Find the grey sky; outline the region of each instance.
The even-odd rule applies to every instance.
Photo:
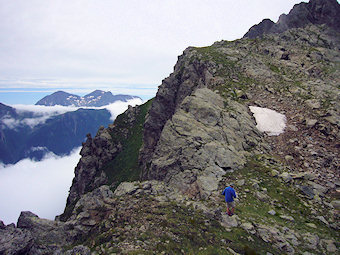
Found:
[[[153,94],[161,81],[171,73],[179,55],[187,46],[205,46],[222,39],[233,40],[242,37],[252,25],[258,23],[264,18],[270,18],[276,22],[280,14],[289,12],[292,6],[302,0],[190,0],[128,0],[124,1],[108,0],[0,0],[0,73],[1,77],[0,88],[9,90],[22,89],[56,88],[89,89],[101,87],[108,88],[120,87],[125,91],[132,91],[139,87]]]

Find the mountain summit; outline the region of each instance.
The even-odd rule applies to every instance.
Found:
[[[249,30],[244,36],[246,38],[255,38],[261,36],[265,34],[276,33],[281,33],[289,29],[294,28],[304,27],[308,25],[320,25],[324,24],[338,32],[340,32],[340,7],[337,0],[310,0],[309,3],[304,3],[296,4],[293,8],[288,15],[284,14],[281,15],[277,23],[275,23],[269,19],[265,19],[258,24],[253,26]]]
[[[82,97],[62,91],[58,91],[50,95],[43,98],[36,103],[36,105],[54,106],[55,105],[69,106],[84,107],[99,107],[113,103],[117,101],[121,101],[125,102],[135,98],[140,98],[136,96],[124,95],[120,94],[114,96],[110,91],[104,92],[106,91],[96,90]]]

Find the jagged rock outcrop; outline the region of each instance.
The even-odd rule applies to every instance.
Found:
[[[261,36],[265,34],[276,33],[281,33],[289,29],[294,28],[304,27],[308,25],[320,25],[324,24],[338,32],[340,32],[340,7],[337,0],[310,0],[309,3],[304,3],[296,4],[293,8],[288,15],[282,14],[279,18],[278,22],[276,23],[268,19],[265,19],[260,23],[250,28],[248,32],[243,36],[246,38],[255,38]]]
[[[209,64],[198,60],[195,56],[195,52],[190,47],[184,51],[183,55],[179,57],[174,69],[174,71],[168,78],[164,79],[157,92],[157,94],[148,113],[144,126],[143,147],[140,154],[140,161],[143,168],[148,164],[165,124],[172,116],[176,110],[177,106],[182,102],[184,98],[192,93],[196,88],[203,87],[211,87],[216,81],[211,77],[213,77],[208,68]],[[209,63],[212,65],[215,63]]]
[[[214,191],[218,190],[218,184],[224,174],[228,171],[233,171],[242,167],[246,161],[246,156],[250,153],[247,151],[260,142],[261,138],[260,132],[256,129],[254,121],[248,112],[247,108],[236,102],[230,101],[228,106],[225,106],[223,98],[207,88],[202,88],[195,91],[191,96],[187,96],[182,102],[170,120],[165,124],[151,160],[151,163],[147,172],[144,172],[144,178],[149,179],[163,180],[171,185],[176,187],[184,193],[192,197],[200,198],[202,197],[206,198]]]
[[[72,182],[64,214],[59,218],[64,221],[68,218],[76,203],[82,195],[102,185],[107,184],[112,184],[114,178],[110,175],[108,177],[108,171],[104,169],[111,169],[109,163],[123,151],[126,150],[127,145],[126,140],[131,136],[136,136],[135,132],[131,135],[130,131],[133,127],[140,126],[139,122],[144,121],[144,116],[147,110],[143,108],[143,115],[142,113],[141,107],[135,107],[129,106],[127,111],[123,114],[118,116],[115,122],[107,128],[101,127],[93,139],[89,134],[80,153],[82,157],[81,158],[75,169],[75,176]],[[129,155],[134,153],[128,151]]]
[[[111,136],[105,128],[101,127],[96,135],[93,139],[89,134],[86,141],[83,145],[80,155],[82,156],[80,160],[75,169],[75,174],[69,194],[67,204],[73,204],[78,200],[80,196],[88,191],[92,190],[96,187],[105,184],[107,180],[104,172],[100,171],[100,168],[107,162],[113,158],[116,153],[120,150],[120,144],[113,144]]]
[[[5,226],[1,220],[0,222],[0,254],[12,255],[17,254],[27,254],[31,249],[34,243],[34,241],[32,235],[28,230],[16,228],[14,225]]]

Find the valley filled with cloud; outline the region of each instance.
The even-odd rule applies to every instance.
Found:
[[[80,158],[80,147],[74,148],[70,154],[62,156],[58,156],[42,147],[32,147],[31,150],[44,150],[45,154],[41,161],[37,161],[26,158],[14,164],[5,165],[0,162],[0,218],[5,224],[16,223],[21,211],[31,211],[40,217],[45,218],[52,219],[63,212],[65,206],[68,193],[70,187],[74,176],[74,170]],[[43,124],[48,119],[54,116],[79,109],[80,107],[25,105],[11,105],[15,110],[17,114],[24,116],[19,120],[9,117],[4,116],[1,120],[2,128],[14,129],[19,126],[27,125],[31,128],[39,124]],[[120,114],[126,110],[130,104],[133,106],[143,103],[142,99],[136,98],[125,102],[118,101],[112,104],[101,107],[88,107],[85,109],[106,109],[110,112],[112,121]]]
[[[0,218],[5,224],[16,223],[21,211],[31,211],[39,216],[43,218],[54,219],[55,216],[62,213],[65,206],[69,188],[70,188],[74,174],[74,169],[80,158],[80,147],[73,150],[70,155],[63,156],[57,156],[52,153],[46,154],[42,161],[36,161],[28,159],[24,159],[13,165],[0,165]]]

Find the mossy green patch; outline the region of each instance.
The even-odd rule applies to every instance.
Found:
[[[137,106],[139,111],[133,124],[129,123],[128,118],[125,114],[118,115],[114,123],[115,125],[114,131],[110,134],[115,143],[120,143],[122,147],[121,151],[117,155],[114,159],[106,164],[102,169],[105,173],[108,178],[109,184],[112,184],[114,190],[121,182],[126,181],[134,181],[139,179],[140,174],[141,170],[138,164],[139,151],[142,145],[143,133],[143,126],[145,119],[145,117],[152,102],[152,100],[150,100],[141,106]]]

